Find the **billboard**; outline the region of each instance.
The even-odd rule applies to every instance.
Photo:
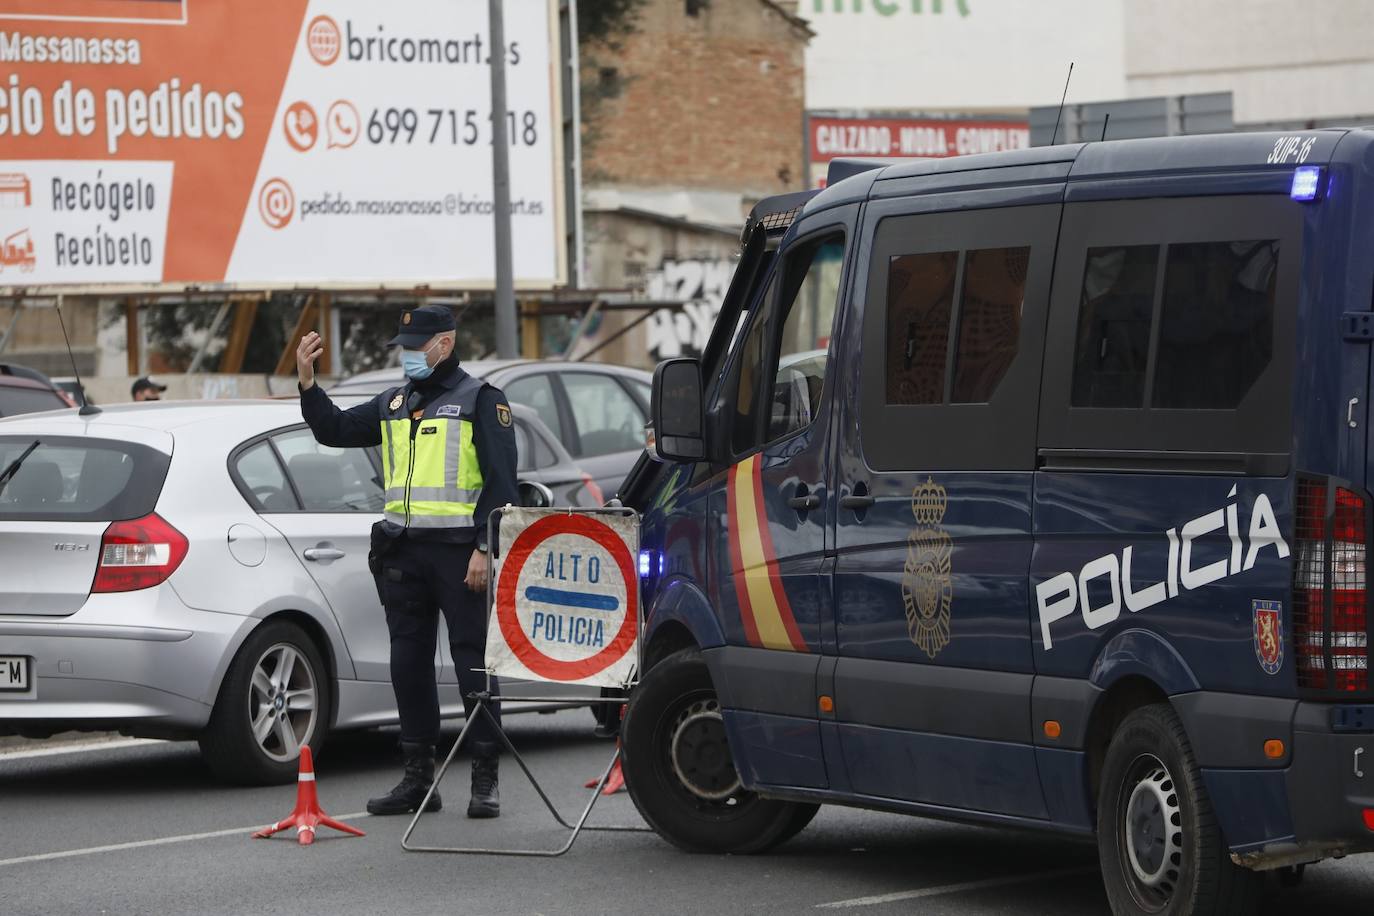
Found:
[[[337,0],[0,0],[0,287],[111,284],[117,287],[488,287],[494,275],[488,0],[411,0],[403,4]],[[514,266],[518,285],[546,288],[566,281],[557,0],[505,0],[505,28]]]
[[[811,0],[799,0],[798,11],[815,33],[806,50],[806,105],[808,109],[845,110],[1000,112],[1059,102],[1069,62],[1075,63],[1069,101],[1126,96],[1124,0]]]
[[[876,158],[937,158],[1026,148],[1030,146],[1029,123],[1026,119],[871,117],[816,113],[807,113],[807,128],[810,172],[813,186],[823,186],[828,162],[843,157]]]

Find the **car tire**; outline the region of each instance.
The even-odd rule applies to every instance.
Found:
[[[224,677],[207,729],[198,737],[202,756],[213,772],[225,782],[252,785],[286,784],[297,779],[300,746],[307,745],[317,754],[327,730],[332,700],[332,684],[318,648],[300,627],[285,621],[273,621],[255,628],[239,650]]]
[[[688,852],[755,853],[770,849],[801,830],[818,809],[818,805],[767,799],[742,788],[729,752],[717,697],[700,651],[686,648],[669,656],[650,669],[632,693],[622,727],[623,770],[629,792],[640,814],[665,839]]]
[[[1255,912],[1263,877],[1232,863],[1182,723],[1168,704],[1155,704],[1131,712],[1112,737],[1103,764],[1097,810],[1097,835],[1100,861],[1111,911],[1118,916],[1174,916],[1181,913],[1202,916],[1238,916]]]

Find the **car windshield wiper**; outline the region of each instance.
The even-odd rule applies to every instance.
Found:
[[[38,448],[40,444],[40,440],[35,440],[23,452],[0,473],[0,493],[3,493],[4,488],[17,473],[21,465],[32,452]]]

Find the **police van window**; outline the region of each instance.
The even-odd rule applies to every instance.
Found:
[[[767,441],[772,441],[809,426],[818,410],[826,371],[829,340],[839,289],[844,257],[843,238],[830,238],[816,247],[806,270],[801,276],[783,326],[778,365],[775,373]],[[794,272],[789,269],[789,280]]]
[[[757,419],[759,378],[765,358],[767,319],[767,303],[772,302],[776,281],[775,277],[770,283],[754,311],[759,312],[739,346],[739,374],[731,441],[735,452],[741,453],[759,444],[758,425]]]
[[[1151,406],[1159,408],[1188,409],[1234,409],[1271,361],[1279,243],[1277,239],[1169,245],[1167,255],[1161,323]]]
[[[951,316],[959,254],[956,250],[892,257],[889,261],[887,295],[886,403],[897,405],[942,404],[945,400],[945,381]]]
[[[985,403],[989,400],[1014,360],[1018,350],[1025,290],[1030,254],[1030,247],[973,250],[966,254],[959,315],[955,368],[951,403]]]
[[[844,237],[829,236],[794,246],[769,283],[762,302],[764,311],[753,321],[740,345],[738,386],[731,442],[737,454],[810,426],[818,409],[828,361],[827,351],[840,286],[844,255]]]
[[[1120,246],[1088,249],[1081,289],[1071,399],[1073,407],[1142,407],[1153,304],[1159,253],[1159,246]]]

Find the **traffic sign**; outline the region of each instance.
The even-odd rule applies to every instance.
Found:
[[[488,629],[485,663],[491,674],[541,681],[613,687],[627,686],[636,669],[639,614],[637,565],[638,523],[633,514],[511,508],[502,510],[499,526],[500,550],[495,562],[493,619]]]

